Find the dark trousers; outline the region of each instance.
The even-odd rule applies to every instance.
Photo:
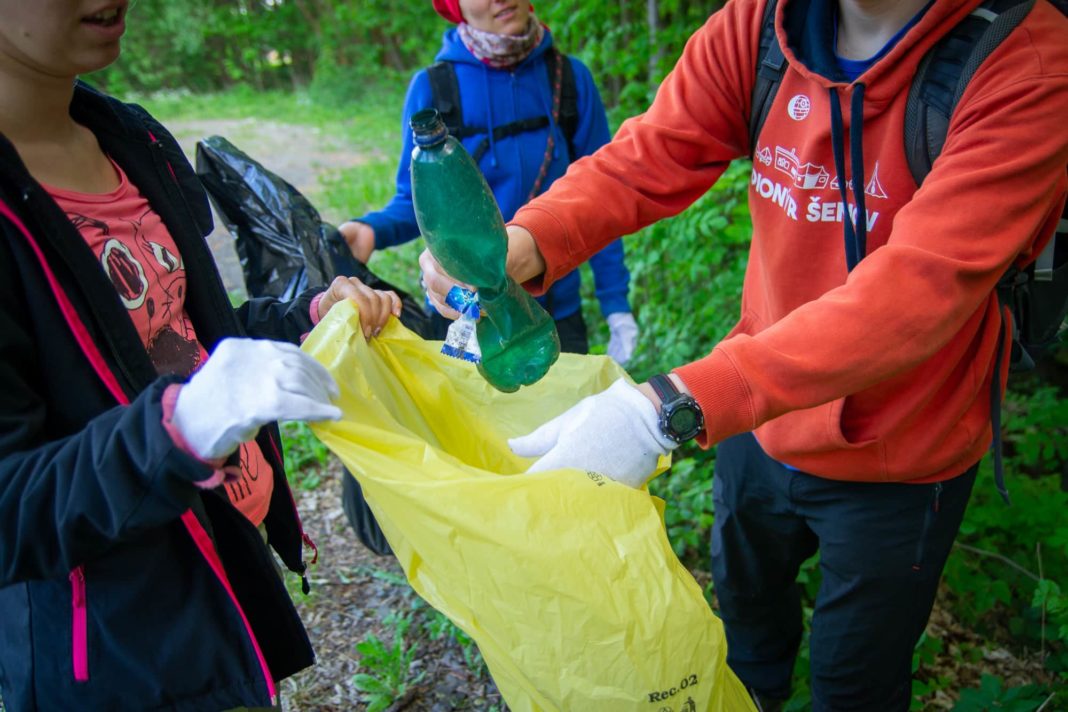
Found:
[[[767,456],[751,433],[724,440],[718,446],[713,488],[715,516],[711,550],[714,585],[728,641],[728,664],[745,685],[767,698],[789,698],[791,676],[802,636],[802,604],[796,578],[801,564],[819,550],[822,579],[815,604],[810,641],[811,709],[818,712],[834,710],[907,711],[911,697],[911,660],[914,647],[927,624],[943,567],[959,528],[975,478],[977,464],[956,478],[935,484],[836,482],[789,469]]]
[[[587,354],[589,350],[587,328],[581,310],[555,322],[557,330],[561,343],[561,351],[567,353]],[[444,340],[448,328],[452,321],[443,317],[431,308],[431,339]]]

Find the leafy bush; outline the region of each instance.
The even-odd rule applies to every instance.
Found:
[[[964,689],[957,704],[953,708],[954,712],[985,712],[991,710],[1003,710],[1007,712],[1033,712],[1051,696],[1038,685],[1029,685],[1006,689],[997,677],[989,675],[983,675],[979,689]]]

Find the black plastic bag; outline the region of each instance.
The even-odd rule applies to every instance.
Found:
[[[392,555],[392,550],[368,505],[365,500],[359,483],[346,469],[343,476],[341,498],[344,512],[346,517],[361,543],[376,554],[383,556]]]
[[[286,301],[310,287],[325,286],[337,275],[355,276],[372,288],[395,291],[402,300],[401,323],[424,338],[432,338],[430,319],[422,303],[404,291],[377,276],[365,265],[354,258],[336,227],[323,221],[315,207],[293,186],[264,167],[221,136],[211,136],[196,144],[196,171],[218,213],[233,236],[249,297],[274,296]]]
[[[272,296],[287,300],[308,288],[328,284],[334,271],[322,232],[322,222],[317,211],[299,191],[238,149],[223,137],[213,136],[196,143],[196,172],[207,190],[212,203],[234,237],[248,293],[251,297]]]

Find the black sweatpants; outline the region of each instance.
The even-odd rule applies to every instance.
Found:
[[[728,642],[728,664],[747,686],[768,698],[788,698],[794,664],[802,636],[802,608],[797,576],[801,563],[819,550],[822,579],[815,604],[810,641],[812,711],[851,710],[870,712],[907,710],[911,698],[911,655],[930,615],[938,583],[969,498],[978,464],[954,479],[932,484],[845,482],[816,477],[784,466],[766,455],[752,433],[729,438],[718,445],[713,488],[715,517],[712,541],[712,575]]]

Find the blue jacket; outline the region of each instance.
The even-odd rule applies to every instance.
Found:
[[[549,32],[532,54],[512,70],[492,69],[481,62],[464,46],[454,27],[443,35],[443,45],[436,60],[454,62],[465,124],[490,128],[526,118],[551,115],[552,98],[543,54],[553,43]],[[509,221],[528,196],[544,158],[549,129],[555,133],[555,147],[542,191],[565,173],[569,164],[567,138],[555,123],[547,129],[526,132],[492,143],[479,165],[496,198],[505,221]],[[357,219],[375,229],[376,249],[402,244],[419,236],[412,200],[409,167],[413,145],[408,121],[415,112],[433,105],[431,88],[426,69],[414,75],[407,93],[401,129],[403,142],[396,180],[396,193],[385,208]],[[577,85],[579,125],[573,140],[577,158],[591,154],[610,140],[606,114],[590,71],[578,60],[570,57]],[[616,240],[590,259],[595,281],[595,289],[603,315],[631,311],[627,299],[629,279],[621,240]],[[539,301],[558,321],[575,313],[581,308],[579,272],[575,270],[555,283]],[[477,135],[463,140],[470,153],[485,135]]]

